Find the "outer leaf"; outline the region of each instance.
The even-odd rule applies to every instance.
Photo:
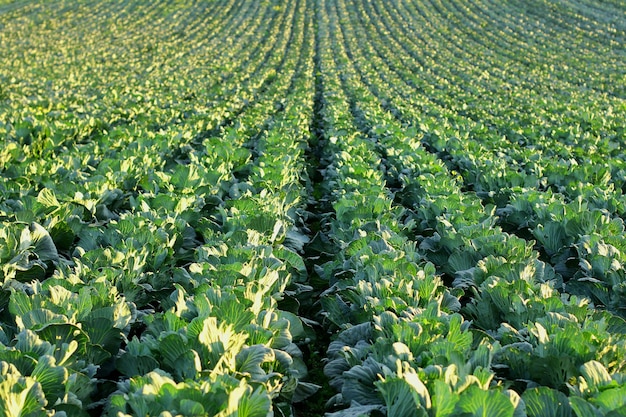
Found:
[[[181,379],[191,378],[192,379],[196,377],[198,372],[202,371],[202,365],[197,353],[187,346],[182,336],[176,333],[172,333],[159,340],[159,351],[163,357],[163,363]]]
[[[10,417],[19,417],[28,415],[37,416],[44,416],[43,408],[47,403],[42,390],[41,385],[32,378],[22,376],[15,367],[5,362],[0,362],[0,412],[3,416]]]
[[[515,407],[507,397],[500,392],[483,390],[474,385],[463,392],[457,405],[457,409],[463,416],[482,417],[513,417],[515,411]]]
[[[364,361],[362,365],[358,365],[343,373],[344,383],[342,389],[343,398],[347,401],[355,401],[360,404],[367,405],[383,404],[383,400],[381,399],[380,395],[376,393],[375,384],[379,379],[379,375],[385,375],[383,366],[370,357]]]
[[[26,353],[34,359],[53,353],[54,349],[50,343],[41,340],[37,335],[37,334],[30,330],[24,330],[15,337],[17,341],[14,347],[19,351]]]
[[[626,386],[622,386],[618,388],[609,389],[600,393],[593,401],[601,410],[606,412],[623,409],[626,405]]]
[[[291,400],[295,403],[301,402],[311,397],[318,392],[321,387],[320,385],[315,384],[307,382],[298,381]]]
[[[328,319],[336,325],[340,327],[350,322],[351,312],[350,307],[337,295],[322,297],[321,300],[323,311],[325,311]]]
[[[239,401],[237,412],[238,417],[266,417],[271,414],[272,404],[271,399],[267,392],[261,387],[259,387],[252,393],[247,392],[245,396],[244,394]]]
[[[569,398],[570,405],[574,412],[577,417],[603,417],[604,415],[595,407],[584,399],[580,397],[574,397]]]
[[[37,331],[38,336],[43,340],[47,341],[55,347],[54,354],[57,363],[63,363],[67,366],[80,358],[87,353],[87,349],[89,338],[80,328],[72,324],[50,324]],[[76,351],[76,355],[68,356],[68,350]]]
[[[20,329],[29,329],[37,331],[45,326],[53,323],[56,324],[64,324],[69,320],[64,315],[56,314],[47,309],[36,308],[30,311],[29,311],[22,315],[16,315],[16,323]]]
[[[115,362],[116,367],[124,376],[131,377],[139,375],[144,375],[154,370],[159,367],[158,361],[151,356],[134,356],[128,353],[124,353]]]
[[[382,395],[387,409],[388,416],[407,417],[428,417],[427,411],[422,405],[418,394],[412,386],[404,378],[390,377],[376,383],[376,386]]]
[[[44,393],[48,402],[53,404],[59,399],[63,399],[65,392],[65,388],[64,384],[67,382],[68,374],[67,369],[61,366],[56,365],[54,357],[47,355],[46,356],[40,357],[31,376],[38,382],[41,384]]]
[[[202,404],[192,400],[188,399],[182,399],[180,402],[180,411],[183,415],[188,416],[196,416],[206,415],[206,412]]]
[[[105,318],[98,318],[92,319],[83,321],[84,329],[88,334],[92,344],[100,346],[111,354],[116,354],[118,351],[122,341],[122,334],[120,330],[114,327],[112,320]]]
[[[518,393],[512,390],[508,390],[504,393],[509,399],[515,408],[514,417],[525,417],[527,416],[525,404],[521,398]]]
[[[39,203],[45,207],[54,209],[59,208],[60,204],[52,190],[48,188],[43,188],[39,193],[36,199],[38,203]]]
[[[59,261],[59,256],[53,240],[47,230],[37,223],[32,223],[30,227],[30,237],[31,243],[34,247],[33,252],[36,253],[41,261]]]
[[[590,388],[598,389],[612,382],[612,378],[604,366],[600,363],[594,360],[592,360],[582,365],[580,368],[581,373],[585,378]]]
[[[434,417],[447,417],[454,416],[456,405],[460,398],[459,393],[453,392],[449,384],[442,380],[434,380],[434,388],[432,398],[434,413]]]
[[[264,382],[267,378],[267,374],[261,367],[262,363],[270,362],[275,359],[272,349],[262,345],[253,345],[255,346],[246,347],[236,355],[236,365],[237,371],[247,376],[253,381]]]
[[[528,417],[572,417],[572,411],[567,398],[564,394],[559,391],[546,387],[540,387],[527,390],[522,396],[526,406]]]
[[[293,339],[301,338],[304,334],[304,329],[301,321],[299,317],[292,313],[284,311],[279,311],[279,317],[289,320],[289,330]]]

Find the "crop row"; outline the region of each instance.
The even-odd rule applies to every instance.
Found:
[[[94,4],[55,8],[54,15],[33,31],[33,42],[41,35],[41,54],[48,54],[35,69],[42,71],[59,55],[67,73],[79,71],[75,80],[48,71],[46,85],[31,86],[38,94],[23,99],[19,87],[28,87],[29,68],[15,68],[3,115],[7,147],[3,147],[2,222],[3,320],[2,383],[8,389],[2,398],[4,411],[15,413],[85,415],[98,412],[111,415],[232,415],[266,415],[275,409],[289,415],[292,404],[309,396],[317,386],[301,381],[307,374],[296,339],[305,337],[302,323],[294,314],[277,308],[287,289],[297,291],[305,280],[300,213],[306,203],[304,158],[312,109],[312,20],[305,0],[280,5],[230,1],[209,7],[209,2],[182,8],[174,2],[149,7],[125,4],[88,18],[89,25],[58,29],[56,19],[77,23]],[[82,56],[80,46],[66,45],[46,35],[73,39],[90,43],[93,55]],[[96,61],[92,71],[82,71],[65,54]],[[152,39],[142,35],[148,22],[162,28]],[[16,10],[18,14],[41,20],[41,10]],[[74,95],[79,104],[53,94],[45,88]],[[112,38],[97,38],[93,30],[98,27]],[[93,97],[106,84],[106,96]],[[110,40],[114,48],[104,49]]]
[[[503,232],[496,224],[494,208],[484,207],[476,194],[463,192],[462,181],[451,174],[443,163],[425,149],[415,137],[417,129],[406,126],[398,114],[384,110],[393,99],[381,93],[392,88],[387,82],[392,77],[372,48],[381,45],[364,32],[351,32],[365,14],[361,11],[348,12],[344,3],[336,2],[328,10],[335,58],[340,85],[332,85],[329,90],[343,89],[346,95],[343,99],[350,106],[339,119],[352,118],[352,125],[343,128],[341,132],[351,132],[370,142],[369,152],[381,154],[381,159],[371,161],[364,166],[383,166],[389,183],[397,189],[396,198],[411,212],[400,216],[404,224],[418,233],[419,257],[435,264],[444,275],[453,278],[452,287],[466,290],[461,313],[472,321],[472,328],[484,331],[490,336],[485,339],[478,332],[474,348],[482,341],[489,346],[490,357],[481,367],[485,372],[482,388],[497,387],[516,386],[530,410],[542,402],[562,403],[559,393],[544,389],[530,389],[534,384],[563,390],[572,378],[584,375],[590,367],[609,367],[616,380],[621,380],[622,365],[612,368],[620,360],[623,337],[619,320],[610,314],[588,311],[584,300],[560,297],[559,277],[524,240]],[[430,362],[419,355],[419,331],[408,338],[413,360],[407,362],[425,384],[425,392],[414,386],[413,398],[408,393],[402,406],[384,397],[384,389],[377,388],[383,399],[374,397],[373,381],[359,393],[353,393],[356,377],[361,385],[367,385],[361,372],[371,364],[373,358],[382,357],[375,344],[395,341],[393,337],[363,333],[339,338],[351,345],[349,350],[332,344],[328,356],[334,366],[341,356],[344,368],[342,378],[337,377],[335,366],[328,370],[329,375],[341,381],[342,402],[369,410],[386,404],[389,415],[416,415],[415,407],[433,415],[453,415],[462,411],[477,412],[468,408],[466,400],[478,407],[481,396],[464,385],[447,387],[457,396],[447,394],[447,408],[432,403],[429,395],[443,387],[429,371],[435,366],[442,367],[442,375],[455,367],[448,363]],[[372,279],[355,267],[351,258],[349,272],[334,275],[351,275],[345,297],[338,303],[349,305],[363,303],[361,297],[381,303],[398,295],[392,289],[386,297],[374,296],[366,286]],[[506,414],[517,402],[493,401],[489,412]],[[577,390],[570,401],[579,416],[588,411]],[[586,341],[586,348],[573,353],[574,344],[579,344],[591,327],[597,335]],[[596,338],[613,345],[615,356],[607,361],[604,345],[591,341]],[[386,353],[384,365],[393,369],[389,362],[407,356]],[[337,310],[335,301],[329,311],[339,317],[349,317],[345,311]],[[375,280],[385,282],[389,273],[379,271]],[[397,224],[396,220],[378,222],[388,227]],[[465,352],[462,363],[472,363]],[[391,302],[390,311],[402,310]],[[376,175],[368,171],[368,176],[382,178],[381,172]],[[386,374],[371,369],[369,375]],[[391,284],[392,288],[402,291],[403,286]],[[360,183],[359,189],[367,189],[371,186]],[[522,407],[517,403],[517,413],[524,413]],[[604,322],[612,322],[618,326],[604,326]],[[378,257],[374,264],[385,265]],[[569,339],[569,348],[564,345],[563,339]],[[344,258],[338,264],[347,267]],[[556,360],[568,356],[567,362]],[[368,253],[367,260],[376,256]],[[353,335],[351,328],[346,333]]]
[[[379,27],[379,37],[370,36],[369,45],[363,45],[368,33],[372,33],[386,20],[365,19],[374,10],[355,10],[354,16],[360,16],[354,27],[363,26],[362,32],[352,38],[347,45],[359,45],[365,53],[364,66],[376,62],[375,68],[362,70],[364,81],[377,96],[382,106],[393,113],[403,126],[412,127],[433,152],[445,160],[449,168],[460,173],[464,181],[464,189],[476,190],[478,195],[487,203],[497,205],[501,224],[507,231],[514,232],[523,237],[537,239],[543,260],[549,261],[567,280],[571,280],[571,292],[590,297],[597,303],[605,306],[622,315],[621,284],[624,278],[605,277],[614,274],[615,265],[623,264],[623,245],[615,238],[623,227],[623,197],[621,188],[615,188],[615,181],[621,178],[621,168],[608,169],[604,147],[592,160],[576,161],[582,155],[594,155],[590,150],[571,147],[560,169],[553,157],[535,146],[519,146],[503,140],[495,130],[473,122],[465,116],[465,111],[455,111],[453,102],[446,104],[442,97],[440,107],[434,111],[432,101],[437,92],[430,92],[425,99],[431,102],[420,102],[420,87],[415,85],[415,75],[405,69],[409,60],[388,47],[388,43],[381,40],[386,32]],[[591,134],[597,135],[605,144],[619,136],[619,129],[611,134],[587,132],[580,141],[589,147]],[[552,223],[547,217],[557,212],[569,212],[556,220],[560,226],[543,224]],[[508,119],[499,116],[499,124],[506,130],[511,126]],[[416,39],[408,34],[397,35],[397,39]],[[407,25],[386,26],[398,32]],[[424,121],[425,111],[436,114]],[[580,263],[588,266],[579,267],[572,259],[580,259]],[[379,77],[380,81],[370,81],[367,77]],[[610,245],[609,255],[603,251],[606,245]],[[518,119],[525,118],[528,114],[517,114]],[[450,92],[442,88],[442,96]],[[589,278],[600,279],[590,283]],[[407,40],[403,48],[412,42]],[[440,119],[445,115],[448,121]]]

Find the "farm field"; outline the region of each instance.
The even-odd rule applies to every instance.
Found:
[[[626,411],[626,0],[158,0],[150,1],[0,0],[0,416],[43,416],[394,417],[619,417]]]

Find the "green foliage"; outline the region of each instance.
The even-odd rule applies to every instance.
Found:
[[[5,415],[139,415],[296,416],[320,387],[307,376],[307,363],[326,352],[325,372],[337,394],[328,403],[328,416],[616,416],[625,414],[624,393],[626,314],[624,219],[626,215],[624,146],[623,3],[617,0],[565,2],[479,1],[235,1],[193,2],[175,1],[96,3],[55,0],[46,2],[0,0],[0,28],[3,59],[0,76],[0,407]]]
[[[241,416],[252,417],[262,417],[271,413],[271,399],[267,392],[260,388],[254,390],[243,381],[224,375],[219,375],[201,382],[191,381],[177,383],[170,378],[168,374],[162,371],[153,371],[144,376],[129,379],[111,398],[111,404],[109,408],[109,416],[125,415],[171,415],[194,416],[199,415],[228,416],[234,413]]]

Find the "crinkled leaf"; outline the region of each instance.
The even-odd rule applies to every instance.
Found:
[[[549,256],[553,256],[567,244],[569,243],[569,240],[563,224],[555,222],[549,222],[544,224],[539,224],[535,230],[534,228],[533,234],[542,245],[543,248],[545,249]]]
[[[324,367],[324,373],[329,379],[329,383],[331,387],[340,392],[344,381],[342,377],[344,372],[348,371],[351,367],[347,360],[342,357],[329,361]]]
[[[30,297],[25,293],[21,291],[13,291],[11,294],[9,304],[9,311],[13,316],[22,317],[33,309],[32,301]]]
[[[102,318],[110,319],[112,326],[120,330],[126,328],[130,323],[132,321],[133,315],[128,303],[123,300],[116,301],[113,305],[92,310],[89,316],[91,319]]]
[[[36,333],[30,330],[22,330],[16,337],[15,349],[21,352],[27,353],[35,359],[41,356],[51,354],[54,350],[53,346],[49,343],[40,339]]]

